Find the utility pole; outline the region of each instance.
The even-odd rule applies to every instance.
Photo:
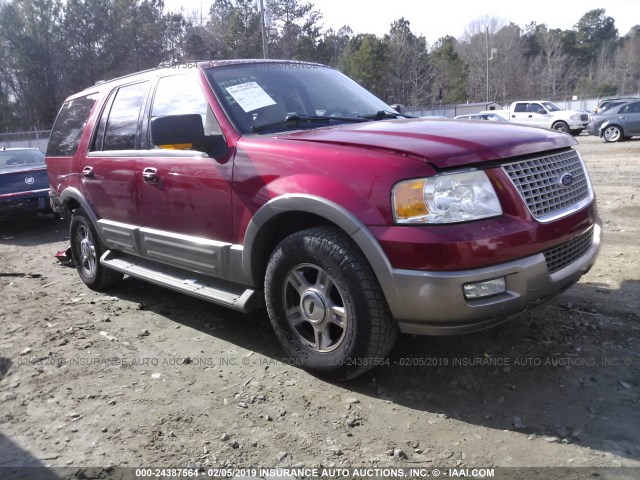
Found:
[[[489,103],[489,50],[488,37],[489,27],[487,24],[485,31],[485,42],[486,64],[486,102]]]
[[[261,22],[262,37],[263,49],[263,58],[266,59],[268,58],[268,50],[267,31],[267,27],[265,21],[265,17],[264,0],[260,0]]]

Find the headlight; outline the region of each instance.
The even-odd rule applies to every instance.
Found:
[[[575,120],[580,121],[581,117],[581,115],[579,114],[573,114],[575,115],[571,115],[570,119],[573,120]]]
[[[494,189],[485,172],[480,170],[459,173],[438,175],[430,178],[402,181],[394,186],[392,197],[395,222],[401,224],[435,224],[460,222],[481,219],[501,215],[502,211],[500,204]]]

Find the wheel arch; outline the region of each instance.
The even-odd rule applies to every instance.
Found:
[[[243,269],[254,286],[262,286],[267,264],[271,253],[282,239],[291,234],[310,227],[325,225],[337,227],[351,238],[371,267],[388,301],[395,297],[395,289],[392,276],[392,268],[380,245],[363,223],[343,207],[323,197],[305,194],[286,194],[271,200],[256,212],[246,230],[242,259]]]
[[[60,194],[59,201],[65,211],[71,214],[78,208],[82,208],[92,222],[99,237],[103,244],[107,244],[106,238],[105,238],[101,229],[98,224],[98,218],[95,212],[84,196],[78,189],[71,187],[67,188]]]

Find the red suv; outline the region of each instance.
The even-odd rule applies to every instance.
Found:
[[[543,129],[491,122],[477,123],[406,118],[338,71],[318,64],[250,60],[206,62],[150,70],[93,86],[68,98],[56,119],[46,157],[55,211],[71,216],[71,246],[80,277],[91,289],[104,290],[129,275],[244,312],[265,306],[283,349],[305,367],[336,379],[348,379],[384,362],[399,332],[444,336],[487,328],[542,304],[572,285],[592,266],[598,252],[601,229],[589,177],[571,136]]]

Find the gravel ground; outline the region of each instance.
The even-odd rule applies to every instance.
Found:
[[[92,292],[83,285],[74,269],[60,265],[52,255],[68,245],[67,225],[48,216],[0,222],[0,467],[39,465],[75,468],[121,466],[286,467],[315,466],[336,467],[389,466],[488,467],[497,466],[640,467],[640,312],[639,229],[640,140],[608,145],[596,138],[581,136],[579,149],[589,167],[605,229],[604,245],[596,266],[578,284],[547,305],[519,319],[484,332],[458,337],[400,337],[388,364],[348,383],[331,384],[287,363],[264,314],[242,315],[129,278],[107,294]],[[623,470],[616,478],[632,478],[639,470]]]

